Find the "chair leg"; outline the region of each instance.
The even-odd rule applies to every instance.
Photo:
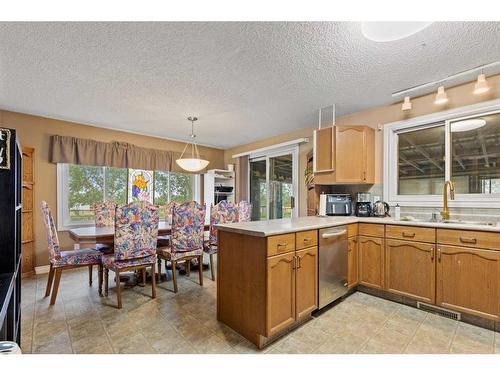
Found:
[[[108,296],[108,292],[109,278],[109,270],[108,268],[104,268],[104,291],[106,297]]]
[[[103,267],[100,263],[98,266],[98,290],[99,296],[102,296],[102,292],[103,274]]]
[[[115,272],[116,278],[117,300],[118,304],[118,309],[121,309],[122,307],[121,288],[120,277],[120,273],[117,269]]]
[[[52,284],[54,277],[54,269],[52,264],[50,264],[50,268],[47,283],[45,297],[47,297],[50,295],[50,291],[52,286]]]
[[[140,270],[141,274],[142,281],[140,286],[144,287],[145,285],[146,287],[146,267],[145,267]]]
[[[210,254],[210,265],[211,277],[213,281],[215,281],[215,277],[214,260],[214,254]]]
[[[190,276],[191,264],[191,259],[189,259],[185,261],[186,270],[186,274],[188,278]]]
[[[63,269],[59,268],[55,270],[55,278],[52,293],[50,303],[50,305],[54,305],[57,297],[58,291],[59,286],[62,273],[62,270]]]
[[[178,292],[177,281],[177,274],[176,265],[176,261],[171,261],[172,275],[173,285],[174,289],[174,293],[176,293]]]
[[[155,263],[152,263],[151,268],[151,273],[152,291],[152,297],[153,299],[156,298],[156,278],[155,267]]]
[[[161,281],[161,259],[159,258],[157,259],[158,275],[158,283],[162,282]]]
[[[203,255],[201,255],[198,257],[199,269],[199,280],[200,286],[203,286]]]
[[[88,266],[89,276],[89,286],[92,286],[92,274],[93,266],[91,265]]]

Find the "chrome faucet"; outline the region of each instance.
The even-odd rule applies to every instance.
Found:
[[[448,188],[449,186],[450,195],[450,199],[453,200],[455,199],[455,192],[453,182],[450,180],[446,181],[445,181],[443,189],[443,211],[441,211],[441,216],[443,220],[449,220],[450,214],[449,215],[448,200]]]

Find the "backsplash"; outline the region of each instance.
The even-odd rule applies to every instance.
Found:
[[[500,222],[500,208],[462,208],[450,207],[450,219],[454,220],[492,222]],[[364,185],[344,185],[332,186],[330,190],[334,193],[345,194],[351,194],[353,201],[353,205],[355,205],[356,193],[361,192],[369,192],[372,197],[372,201],[375,196],[379,196],[382,201],[383,199],[383,184],[375,184],[370,186]],[[442,206],[430,207],[414,207],[401,205],[401,217],[407,216],[411,216],[417,219],[426,220],[430,219],[433,212],[439,213],[442,209]],[[394,216],[394,208],[393,205],[390,209],[391,216]]]

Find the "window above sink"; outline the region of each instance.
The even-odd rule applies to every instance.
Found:
[[[449,202],[451,207],[477,207],[500,208],[500,100],[497,100],[414,118],[409,120],[386,124],[384,128],[384,199],[391,205],[398,203],[405,206],[423,206],[434,207],[442,204],[443,185],[446,180],[453,180],[457,199]]]

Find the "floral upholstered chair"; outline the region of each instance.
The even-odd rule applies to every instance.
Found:
[[[197,259],[199,264],[199,284],[203,285],[203,273],[202,265],[204,244],[203,239],[205,216],[206,209],[204,205],[198,204],[195,200],[174,206],[172,210],[172,226],[170,242],[169,246],[158,249],[158,266],[161,267],[161,259],[171,262],[172,268],[173,284],[175,294],[178,291],[176,266],[178,262],[186,262],[188,275],[191,260]]]
[[[87,248],[75,250],[70,250],[64,251],[60,249],[56,227],[48,204],[43,200],[41,204],[41,209],[46,232],[49,252],[50,267],[45,296],[48,297],[53,284],[51,299],[50,304],[54,305],[56,300],[62,272],[64,269],[68,269],[82,267],[89,267],[89,285],[92,286],[92,267],[98,264],[99,272],[99,293],[101,293],[102,268],[101,261],[102,254],[94,248]]]
[[[115,222],[116,209],[117,205],[113,202],[95,202],[92,206],[95,216],[95,225],[97,228],[110,226],[114,226]],[[113,253],[113,244],[107,244],[109,243],[102,244],[98,243],[95,248],[105,254]]]
[[[216,205],[211,207],[210,222],[210,232],[208,244],[204,249],[206,253],[208,253],[210,257],[210,267],[212,280],[216,281],[215,280],[214,256],[217,252],[218,231],[215,227],[216,224],[233,223],[238,221],[238,206],[225,200],[223,200]]]
[[[249,202],[245,201],[240,201],[238,204],[238,221],[241,222],[247,222],[251,221],[252,211],[252,206]]]
[[[155,271],[157,239],[159,219],[158,207],[149,203],[144,201],[133,202],[125,206],[117,207],[116,214],[114,244],[114,254],[103,255],[102,260],[104,269],[105,295],[108,296],[108,288],[109,270],[115,271],[117,292],[118,308],[122,308],[122,304],[120,284],[120,273],[133,270],[141,270],[144,276],[147,267],[151,267],[152,293],[152,298],[156,298],[155,281]]]

